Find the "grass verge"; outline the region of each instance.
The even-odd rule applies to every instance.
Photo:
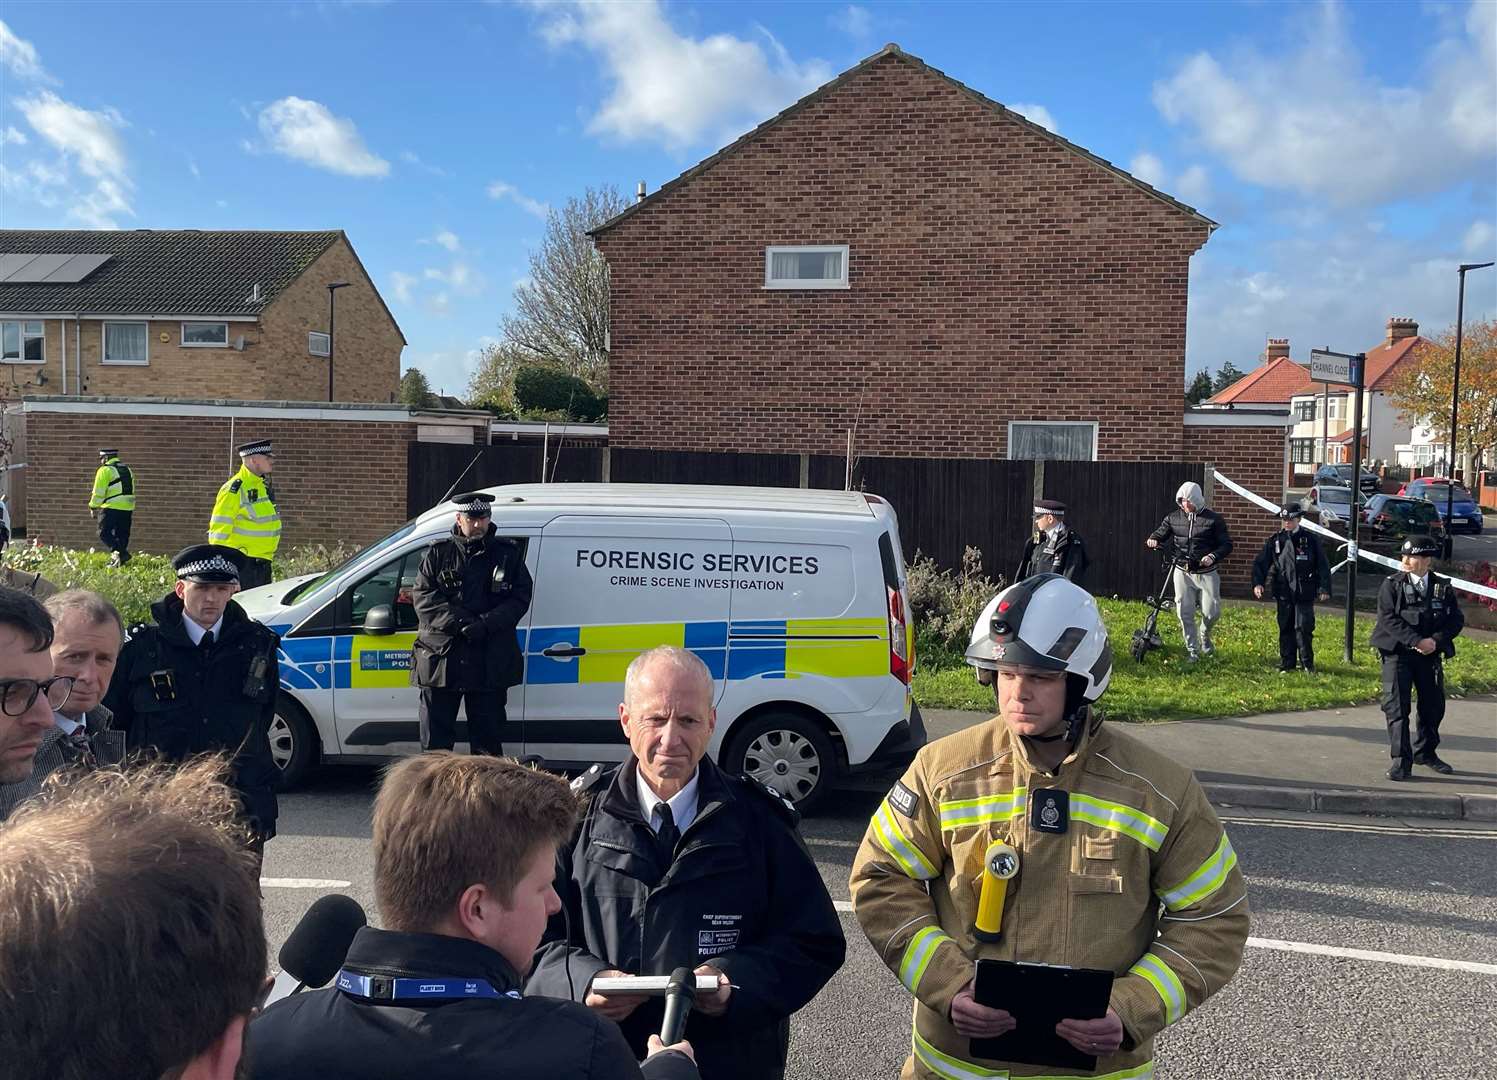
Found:
[[[1303,710],[1363,704],[1378,700],[1380,671],[1378,657],[1368,644],[1373,618],[1357,618],[1355,664],[1343,663],[1344,621],[1320,616],[1315,630],[1316,673],[1278,674],[1277,629],[1273,604],[1227,603],[1213,635],[1218,654],[1187,665],[1179,625],[1171,612],[1161,616],[1158,626],[1166,648],[1149,653],[1140,665],[1127,654],[1133,631],[1142,626],[1147,610],[1142,603],[1098,599],[1114,650],[1114,673],[1103,701],[1108,718],[1135,723]],[[913,694],[921,707],[994,711],[992,690],[979,686],[958,655],[928,646],[918,655]],[[1456,640],[1457,656],[1445,663],[1447,695],[1457,697],[1497,690],[1497,644],[1460,637]]]

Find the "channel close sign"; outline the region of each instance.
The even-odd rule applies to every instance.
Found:
[[[1312,350],[1310,354],[1310,371],[1312,379],[1318,382],[1357,385],[1360,381],[1362,356],[1354,354],[1342,354],[1325,350]]]

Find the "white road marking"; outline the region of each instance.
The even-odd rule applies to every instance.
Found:
[[[1268,950],[1320,955],[1414,967],[1459,971],[1497,976],[1497,964],[1457,960],[1419,955],[1403,954],[1320,945],[1309,943],[1250,937],[1246,940],[1248,947]],[[833,906],[840,912],[850,912],[854,909],[851,901],[836,900]]]
[[[805,842],[810,845],[826,846],[853,849],[857,849],[860,845],[860,841],[830,838],[804,837]]]
[[[346,880],[309,878],[284,878],[262,877],[260,883],[262,888],[317,889],[325,890],[350,887],[351,882]]]
[[[1391,835],[1401,835],[1417,837],[1474,839],[1497,840],[1497,830],[1483,829],[1458,830],[1447,828],[1426,828],[1406,826],[1339,822],[1311,822],[1281,819],[1221,816],[1223,822],[1237,825],[1260,826],[1278,828],[1344,831]]]

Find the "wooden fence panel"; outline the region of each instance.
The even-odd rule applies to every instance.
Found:
[[[611,453],[610,478],[612,482],[666,484],[719,485],[761,487],[798,487],[800,480],[800,456],[793,454],[747,454],[668,451],[614,448]]]
[[[477,446],[414,442],[408,448],[407,512],[412,517],[428,509],[439,501],[458,478],[462,478],[457,490],[464,491],[499,485],[541,482],[544,456],[546,471],[553,482],[595,482],[601,479],[603,449],[596,447],[551,446],[545,454],[540,445],[529,444]]]

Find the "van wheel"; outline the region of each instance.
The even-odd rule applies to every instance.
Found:
[[[315,729],[310,719],[302,708],[283,694],[278,696],[275,713],[268,728],[271,755],[280,777],[280,790],[289,790],[301,784],[307,777],[318,757],[318,741]]]
[[[764,714],[735,734],[724,756],[724,766],[731,775],[747,775],[774,789],[791,802],[802,815],[813,813],[827,795],[836,771],[836,751],[824,730],[812,720],[792,712]]]

